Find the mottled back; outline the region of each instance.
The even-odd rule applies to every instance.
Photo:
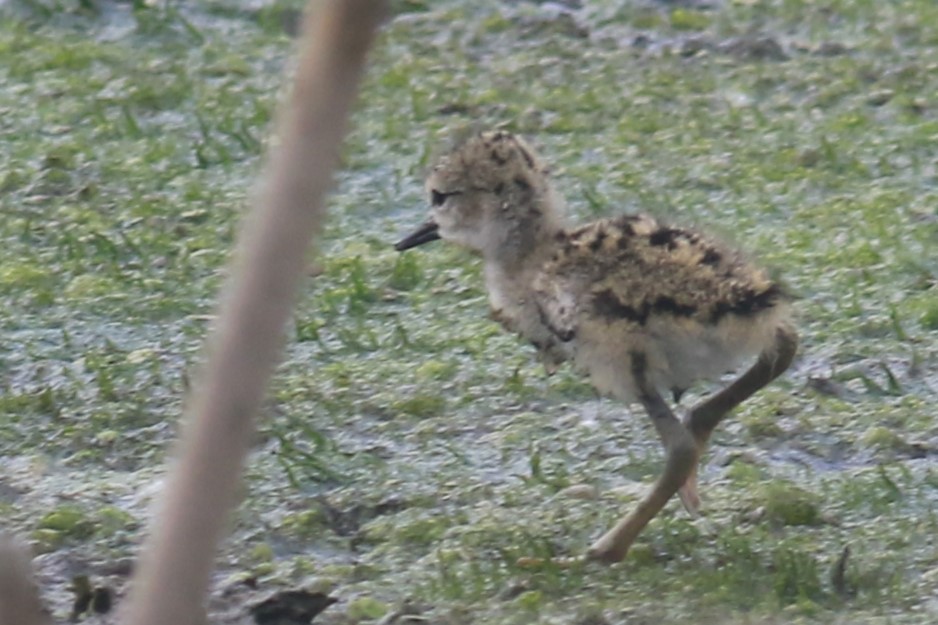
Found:
[[[631,370],[636,354],[641,354],[649,383],[655,388],[672,390],[677,396],[697,380],[714,379],[770,347],[778,327],[789,322],[787,298],[765,271],[748,263],[741,254],[696,231],[659,224],[653,217],[638,215],[602,220],[564,233],[556,239],[554,250],[532,282],[533,293],[542,323],[567,346],[578,366],[589,373],[596,388],[628,401],[638,395]]]
[[[534,286],[548,322],[561,336],[574,337],[578,319],[585,317],[600,320],[627,322],[641,329],[655,314],[692,319],[702,324],[715,325],[727,315],[749,316],[772,307],[783,298],[781,290],[763,270],[748,264],[740,254],[695,231],[663,225],[647,215],[633,215],[595,222],[571,231],[545,265]],[[567,302],[575,302],[573,310]]]

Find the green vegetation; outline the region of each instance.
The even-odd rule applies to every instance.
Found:
[[[439,2],[397,1],[373,57],[330,207],[330,219],[299,300],[250,464],[244,499],[221,558],[222,578],[257,580],[259,593],[318,581],[341,601],[316,619],[324,623],[373,622],[399,610],[416,611],[433,623],[617,623],[621,622],[926,624],[936,622],[938,462],[938,187],[936,183],[938,6],[933,0],[731,0],[711,2]],[[97,0],[18,0],[4,5],[0,26],[0,397],[0,523],[102,575],[135,552],[213,313],[214,302],[268,135],[300,1],[120,2]],[[547,380],[531,351],[488,320],[478,261],[441,245],[398,255],[390,244],[424,218],[423,172],[451,135],[496,124],[525,134],[553,165],[558,187],[577,220],[640,210],[707,228],[749,250],[780,276],[796,296],[804,347],[793,371],[742,407],[716,434],[700,479],[706,517],[693,521],[674,502],[652,523],[623,564],[561,566],[549,558],[579,554],[635,500],[660,467],[659,443],[638,412],[596,397],[588,384],[566,368]],[[69,611],[68,578],[45,590],[61,621]],[[536,567],[518,566],[520,557],[548,558]]]

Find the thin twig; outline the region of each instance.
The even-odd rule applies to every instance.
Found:
[[[242,466],[253,430],[253,422],[277,356],[311,237],[320,231],[324,215],[323,198],[331,183],[347,121],[367,53],[386,5],[380,0],[325,0],[311,3],[304,25],[305,34],[291,100],[282,111],[276,131],[279,144],[272,150],[253,210],[244,225],[230,281],[223,292],[217,325],[208,343],[208,358],[200,381],[196,383],[182,438],[142,558],[122,622],[137,625],[194,625],[204,620],[203,605],[218,541],[234,500]]]
[[[0,533],[0,625],[49,625],[51,621],[48,615],[43,611],[37,587],[33,579],[28,549],[9,535]]]

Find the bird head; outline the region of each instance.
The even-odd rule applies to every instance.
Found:
[[[523,139],[505,131],[490,131],[473,136],[437,162],[426,179],[426,191],[430,206],[430,219],[396,244],[395,249],[402,251],[438,239],[449,241],[489,257],[498,255],[507,246],[525,245],[526,238],[537,233],[542,226],[556,222],[555,203],[547,176],[547,169],[533,150]]]

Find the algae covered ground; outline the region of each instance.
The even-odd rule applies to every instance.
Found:
[[[248,607],[280,590],[305,589],[337,599],[314,623],[560,624],[721,623],[927,624],[938,620],[938,4],[930,0],[438,1],[398,0],[374,52],[330,207],[330,221],[302,291],[250,461],[241,504],[222,552],[209,606],[212,623],[253,622]],[[31,541],[46,600],[59,622],[70,617],[76,576],[121,595],[131,571],[225,269],[289,67],[299,2],[18,0],[0,6],[0,523]],[[495,125],[522,133],[544,154],[576,220],[640,211],[707,228],[758,256],[794,292],[804,347],[792,371],[738,410],[718,431],[700,477],[706,515],[694,521],[672,501],[621,565],[518,568],[518,556],[577,555],[635,501],[660,468],[661,450],[641,411],[602,398],[567,368],[548,379],[527,347],[488,320],[478,261],[442,244],[398,255],[390,245],[425,216],[422,177],[430,160],[454,134]]]

